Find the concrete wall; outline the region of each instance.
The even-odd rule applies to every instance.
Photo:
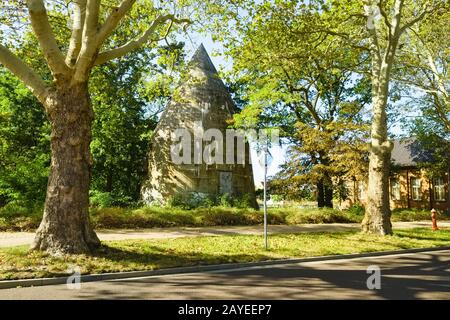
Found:
[[[236,109],[232,100],[227,90],[218,76],[204,48],[200,48],[194,56],[189,76],[176,92],[163,113],[151,140],[148,156],[148,178],[142,186],[142,197],[145,203],[166,203],[170,197],[179,194],[196,193],[202,195],[215,195],[223,193],[223,182],[221,187],[221,175],[224,182],[228,176],[230,181],[229,190],[230,195],[240,197],[246,194],[250,195],[255,206],[257,207],[250,155],[249,145],[245,142],[245,163],[226,164],[225,154],[227,150],[226,131]],[[172,136],[177,129],[186,129],[193,138],[196,133],[210,129],[218,129],[223,135],[223,164],[218,163],[208,164],[203,161],[195,164],[195,142],[192,138],[190,157],[193,162],[186,164],[175,164],[171,156],[171,148],[176,142],[172,141]],[[210,142],[202,141],[202,152]],[[244,152],[237,149],[237,144],[235,144],[234,152]]]

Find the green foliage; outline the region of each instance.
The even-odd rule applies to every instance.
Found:
[[[363,51],[348,46],[348,40],[326,34],[329,5],[319,1],[267,1],[251,4],[243,25],[240,14],[230,25],[234,32],[226,28],[218,30],[225,44],[225,53],[233,59],[233,67],[228,80],[235,83],[232,89],[244,110],[234,117],[235,126],[243,128],[267,127],[279,129],[283,140],[289,145],[288,160],[271,185],[278,193],[290,198],[302,198],[307,196],[312,187],[332,189],[335,185],[335,178],[364,176],[366,172],[368,120],[364,115],[370,102],[371,90],[369,79],[358,74],[368,66],[367,56]]]
[[[210,195],[194,192],[189,192],[187,193],[178,193],[170,197],[167,204],[170,207],[178,207],[184,209],[189,210],[197,208],[208,208],[216,206],[227,208],[235,207],[243,209],[247,208],[251,208],[253,206],[252,199],[251,195],[246,193],[239,197],[234,196],[234,197],[227,193],[224,194]]]
[[[114,199],[113,198],[110,192],[103,192],[96,190],[91,190],[90,193],[90,205],[96,207],[100,208],[104,208],[111,207],[113,204]]]
[[[13,201],[0,208],[0,231],[24,231],[33,230],[37,228],[42,218],[43,208],[40,206],[31,206],[27,203],[25,204],[17,201]]]
[[[233,199],[230,194],[226,193],[225,194],[219,195],[217,197],[218,201],[217,201],[219,206],[226,207],[231,207],[233,204]]]
[[[50,162],[49,147],[49,137],[50,129],[41,106],[24,85],[8,72],[0,67],[0,206],[15,201],[26,203],[30,206],[44,201],[47,182],[48,168]]]
[[[348,212],[335,210],[330,208],[316,208],[314,209],[296,209],[298,210],[290,209],[283,209],[287,211],[286,222],[289,224],[297,224],[320,223],[343,223],[360,222],[361,219],[350,214]]]
[[[392,211],[392,221],[431,221],[431,214],[429,210],[413,209],[396,209]],[[450,218],[450,213],[440,212],[438,212],[437,219],[440,220],[449,220]]]
[[[354,204],[354,205],[350,207],[347,211],[349,212],[349,214],[356,216],[363,216],[365,214],[365,210],[363,206],[359,204]]]
[[[404,108],[399,113],[411,113],[417,115],[412,121],[402,122],[407,124],[410,133],[424,137],[428,136],[432,139],[437,136],[450,142],[450,96],[449,92],[450,72],[449,46],[450,34],[447,27],[450,22],[450,4],[447,0],[447,7],[432,13],[410,30],[408,46],[403,46],[399,52],[398,63],[395,73],[396,84],[404,98],[402,102]]]
[[[167,44],[159,46],[154,41],[120,59],[95,67],[90,76],[89,91],[95,115],[93,124],[91,149],[93,158],[92,179],[93,205],[107,206],[116,205],[135,205],[139,198],[140,183],[147,173],[145,161],[148,141],[160,113],[173,88],[177,71],[183,64],[183,43],[178,43],[173,35],[182,26],[174,22],[167,31],[162,27],[156,27],[154,36],[164,35]],[[50,129],[42,108],[26,87],[2,67],[0,71],[0,207],[13,200],[28,201],[31,206],[44,201],[50,161],[49,138]],[[27,10],[17,8],[26,4],[13,2],[8,5],[7,15],[0,7],[2,27],[0,31],[2,45],[7,45],[51,87],[53,78],[35,35],[30,25]],[[146,0],[132,8],[104,44],[101,51],[119,47],[140,36],[148,29],[157,15],[174,10],[173,5],[160,4],[161,8],[155,8],[152,2]],[[57,3],[47,7],[52,30],[63,53],[67,51],[68,39],[70,39],[71,12],[73,5],[68,6]],[[101,16],[109,14],[114,3],[100,7]],[[176,4],[177,9],[187,5],[189,1],[182,1]],[[21,32],[15,32],[15,28],[20,28]]]
[[[168,207],[177,207],[188,210],[200,207],[210,207],[214,203],[212,199],[208,196],[200,193],[194,192],[187,193],[178,193],[170,197],[168,203]]]
[[[135,205],[139,201],[140,185],[146,174],[146,155],[149,138],[157,122],[157,116],[168,99],[175,82],[174,78],[177,74],[176,68],[181,68],[183,44],[177,43],[170,46],[162,46],[154,54],[145,49],[132,53],[119,62],[111,62],[96,68],[93,72],[90,83],[90,89],[93,107],[96,115],[93,125],[93,140],[91,144],[93,159],[91,190],[93,205],[102,207]],[[1,68],[0,73],[0,207],[11,201],[27,202],[30,207],[44,202],[50,163],[50,128],[42,107],[25,86],[7,71]],[[31,38],[28,43],[35,43],[35,39]],[[39,60],[30,63],[39,65]]]
[[[233,203],[233,207],[234,206],[238,208],[249,208],[253,206],[251,194],[247,193],[245,193],[240,197],[236,198]]]
[[[138,201],[140,196],[140,185],[146,174],[146,165],[145,161],[151,134],[157,123],[157,116],[169,98],[174,84],[175,68],[181,68],[183,43],[160,47],[155,53],[144,49],[130,54],[119,62],[111,62],[96,68],[93,72],[90,84],[93,105],[96,116],[93,126],[93,140],[91,144],[91,148],[94,160],[92,185],[92,189],[101,193],[109,193],[112,198],[110,205],[132,205]]]
[[[134,209],[121,207],[91,207],[90,211],[91,221],[95,228],[100,229],[172,227],[199,227],[216,226],[259,225],[263,224],[263,211],[249,208],[223,207],[219,206],[199,207],[191,209],[184,209],[180,207],[159,207],[153,206]],[[364,215],[364,208],[355,206],[347,210],[342,211],[326,208],[300,208],[296,207],[268,208],[268,223],[274,225],[286,224],[291,225],[295,224],[326,223],[360,223]],[[0,209],[0,231],[31,231],[38,227],[42,217],[43,208],[38,206],[30,208],[14,201]],[[430,221],[430,214],[429,210],[397,209],[392,212],[392,221]],[[445,213],[439,213],[438,220],[449,220],[450,216]]]

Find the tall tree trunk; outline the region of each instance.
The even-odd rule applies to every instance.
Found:
[[[93,113],[87,88],[87,83],[70,86],[66,89],[56,89],[47,100],[46,108],[52,129],[51,138],[51,148],[52,158],[43,218],[35,237],[32,248],[46,251],[52,254],[81,253],[86,253],[99,246],[100,242],[92,228],[89,219],[89,190],[91,159],[89,146],[91,141],[91,126],[93,118]]]
[[[331,178],[327,175],[324,180],[323,189],[325,190],[323,191],[324,197],[324,206],[329,208],[333,208],[333,201],[332,203],[333,197],[333,190]]]
[[[324,195],[324,186],[322,178],[321,180],[317,182],[316,186],[317,190],[317,204],[319,208],[323,208],[325,206]]]
[[[388,96],[389,82],[389,66],[383,65],[377,78],[374,78],[372,85],[375,87],[373,97],[373,117],[371,131],[371,140],[369,162],[369,170],[367,200],[365,215],[362,224],[363,232],[385,235],[392,234],[392,227],[390,219],[391,215],[389,200],[389,183],[390,161],[391,151],[393,146],[387,137],[387,121],[386,108]]]

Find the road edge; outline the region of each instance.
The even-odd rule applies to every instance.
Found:
[[[89,282],[143,277],[193,273],[226,270],[242,268],[298,263],[358,258],[384,256],[415,253],[450,250],[450,246],[439,246],[441,247],[422,248],[418,248],[402,250],[380,251],[376,252],[336,255],[311,257],[304,258],[282,259],[267,260],[256,262],[235,263],[208,265],[202,265],[186,267],[180,267],[152,270],[135,271],[94,274],[81,275],[81,282]],[[0,281],[0,289],[7,289],[21,287],[44,286],[49,285],[66,284],[69,277],[58,277],[54,278],[23,279],[19,280],[4,280]]]

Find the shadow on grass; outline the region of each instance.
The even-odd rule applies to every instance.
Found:
[[[103,244],[102,247],[93,253],[91,257],[103,258],[110,261],[120,263],[127,265],[134,264],[142,270],[146,265],[153,269],[177,267],[205,265],[228,263],[249,262],[267,260],[275,260],[273,256],[262,254],[247,254],[243,253],[235,254],[223,254],[219,252],[216,254],[210,254],[192,251],[188,252],[178,253],[173,250],[168,249],[164,249],[160,247],[151,245],[147,245],[144,251],[140,252],[123,248],[117,248]]]

